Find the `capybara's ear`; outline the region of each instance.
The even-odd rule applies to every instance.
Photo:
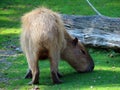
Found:
[[[78,38],[76,36],[74,40],[73,38],[72,44],[75,46],[76,46],[78,42]]]

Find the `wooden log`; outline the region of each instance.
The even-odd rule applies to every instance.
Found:
[[[94,15],[96,16],[84,16],[68,15],[62,15],[62,17],[64,21],[65,26],[67,30],[72,36],[77,37],[78,37],[81,42],[86,45],[89,46],[95,47],[108,48],[116,50],[119,52],[120,52],[120,18],[112,18],[104,16]]]

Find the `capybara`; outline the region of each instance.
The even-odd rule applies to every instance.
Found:
[[[31,80],[30,84],[38,84],[39,82],[39,74],[40,74],[39,70],[38,61],[41,59],[46,59],[48,58],[50,62],[51,78],[52,76],[53,83],[58,84],[62,82],[59,78],[61,76],[58,71],[58,64],[61,58],[67,62],[78,72],[88,72],[93,71],[94,67],[94,63],[91,57],[83,45],[79,42],[77,38],[74,38],[67,33],[64,26],[63,21],[58,13],[54,12],[53,11],[43,7],[40,7],[28,13],[27,13],[23,16],[22,17],[22,29],[21,38],[20,40],[22,49],[27,59],[28,64],[29,68],[29,72],[27,73],[26,78],[32,78],[32,82]]]

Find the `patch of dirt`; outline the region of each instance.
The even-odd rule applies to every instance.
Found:
[[[12,58],[17,57],[18,54],[16,50],[0,50],[0,83],[6,83],[7,84],[9,80],[9,79],[10,78],[6,77],[6,73],[4,73],[6,69],[7,71],[8,67],[9,69],[12,64],[10,61],[8,61],[9,56],[10,57],[14,57]]]

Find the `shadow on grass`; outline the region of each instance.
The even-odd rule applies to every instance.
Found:
[[[95,70],[94,72],[88,73],[81,73],[71,72],[66,74],[65,72],[64,76],[60,79],[65,81],[61,84],[56,85],[52,84],[51,78],[46,77],[46,75],[39,78],[42,78],[38,80],[40,81],[40,84],[38,85],[41,90],[72,90],[87,89],[89,90],[92,87],[99,89],[100,87],[103,88],[110,87],[108,88],[112,87],[113,88],[117,86],[118,88],[120,84],[119,78],[120,72],[109,71]],[[26,87],[29,88],[32,86],[27,85],[27,82],[32,80],[31,79],[27,80],[26,79],[22,79],[22,81],[24,81],[25,81],[23,85],[23,82],[21,83],[21,81],[16,81],[19,82],[17,83],[21,85],[19,88],[23,87],[22,88]],[[18,85],[16,85],[18,86],[20,85]]]
[[[74,72],[65,73],[67,71],[63,70],[62,71],[64,72],[63,77],[62,76],[61,80],[65,81],[61,84],[56,85],[52,84],[52,80],[51,79],[49,75],[48,77],[49,73],[47,76],[47,74],[43,76],[41,76],[39,80],[40,82],[41,83],[37,86],[41,87],[44,86],[44,88],[42,89],[49,90],[47,89],[51,90],[55,90],[53,89],[60,90],[66,90],[70,89],[70,90],[74,89],[73,90],[82,88],[86,88],[87,86],[87,88],[91,86],[96,87],[111,87],[111,86],[115,87],[117,84],[119,87],[120,83],[120,80],[119,82],[120,76],[119,78],[120,72],[113,71],[109,71],[105,70],[107,71],[101,70],[94,70],[93,72],[89,73],[79,73],[72,71]],[[18,77],[20,78],[16,80],[18,81],[11,80],[11,82],[18,83],[15,85],[21,87],[23,86],[24,88],[24,85],[28,87],[30,86],[26,84],[30,81],[32,80],[30,79],[25,79],[22,77],[21,79],[21,75],[23,75],[22,73],[20,74],[18,74],[17,78]],[[14,74],[17,75],[17,74],[15,74],[17,72],[14,72]],[[24,80],[24,84],[23,82]],[[70,72],[70,69],[69,70]],[[14,85],[13,86],[14,88]]]
[[[119,78],[120,72],[110,71],[94,70],[96,71],[94,71],[90,73],[77,73],[73,72],[65,74],[64,74],[63,78],[60,78],[65,81],[61,84],[57,85],[50,84],[52,83],[50,82],[49,84],[46,79],[46,82],[40,84],[40,86],[43,85],[47,86],[43,89],[47,89],[46,90],[50,88],[50,90],[55,89],[53,88],[57,88],[57,90],[66,90],[70,89],[70,90],[74,89],[72,90],[83,88],[87,88],[85,87],[90,88],[91,86],[94,87],[113,87],[111,86],[115,87],[116,85],[119,86],[120,84]]]

